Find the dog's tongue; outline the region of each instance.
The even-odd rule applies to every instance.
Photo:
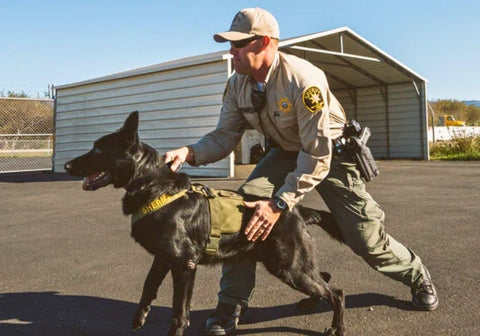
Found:
[[[99,172],[101,173],[96,173],[94,174],[84,178],[83,185],[82,184],[83,190],[95,190],[106,185],[110,182],[110,174],[109,174],[105,172]]]

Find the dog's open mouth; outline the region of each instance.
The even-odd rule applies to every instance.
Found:
[[[109,184],[111,177],[109,173],[105,172],[99,172],[101,173],[96,173],[87,177],[84,178],[83,185],[82,184],[83,190],[95,190]]]

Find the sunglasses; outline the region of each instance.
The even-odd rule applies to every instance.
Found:
[[[255,41],[259,39],[263,38],[263,36],[258,36],[256,35],[249,38],[237,41],[232,41],[230,42],[232,46],[238,49],[243,48],[249,44],[250,42]]]

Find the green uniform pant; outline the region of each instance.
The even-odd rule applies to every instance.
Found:
[[[385,232],[384,223],[384,212],[367,191],[354,164],[341,156],[332,158],[330,171],[328,175],[316,188],[329,209],[339,223],[345,242],[354,252],[360,256],[374,269],[410,287],[421,282],[425,271],[420,258],[414,252],[395,240]],[[245,196],[251,195],[269,198],[283,185],[286,175],[295,169],[296,165],[297,154],[274,148],[259,162],[245,183],[238,191]],[[219,302],[247,304],[253,293],[255,284],[255,273],[256,263],[248,258],[238,261],[224,264],[220,283]]]

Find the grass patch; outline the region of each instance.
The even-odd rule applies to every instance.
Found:
[[[454,138],[453,140],[444,142],[438,142],[430,144],[430,156],[432,160],[480,160],[480,137],[475,137],[471,137],[461,138]]]

